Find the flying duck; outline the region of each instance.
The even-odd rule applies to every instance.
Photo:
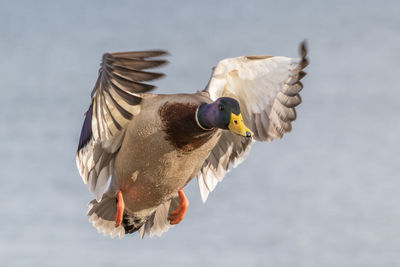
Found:
[[[162,57],[169,53],[160,50],[132,52],[107,53],[103,55],[98,77],[91,95],[91,103],[85,115],[78,146],[76,161],[79,173],[95,197],[89,204],[88,212],[89,220],[98,231],[113,237],[138,232],[141,237],[159,235],[182,221],[188,209],[189,202],[182,189],[196,176],[204,203],[209,194],[224,177],[230,168],[236,166],[246,158],[254,141],[271,141],[280,138],[292,129],[291,122],[296,119],[295,107],[302,102],[299,93],[303,87],[300,81],[305,75],[303,70],[308,64],[305,42],[300,45],[300,58],[262,55],[246,56],[224,59],[217,64],[205,89],[192,94],[149,94],[156,86],[144,83],[161,77],[165,74],[147,71],[168,62]]]

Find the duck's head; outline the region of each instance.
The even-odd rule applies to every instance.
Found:
[[[229,130],[234,133],[243,136],[247,137],[251,137],[253,134],[251,130],[244,125],[242,116],[240,112],[240,107],[238,101],[232,98],[228,97],[220,97],[215,102],[208,104],[203,104],[199,107],[196,118],[201,128],[208,129],[217,128]]]

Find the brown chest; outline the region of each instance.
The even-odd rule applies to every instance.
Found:
[[[190,103],[173,103],[167,102],[159,108],[159,113],[165,134],[165,139],[177,149],[183,152],[191,152],[199,148],[209,141],[215,133],[216,129],[208,130],[204,130],[198,126],[195,118],[198,105]]]

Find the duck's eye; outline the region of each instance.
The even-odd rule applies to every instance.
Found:
[[[219,105],[219,107],[218,107],[220,111],[223,111],[224,109],[223,105]]]
[[[237,120],[234,120],[234,123],[237,124],[238,124]]]

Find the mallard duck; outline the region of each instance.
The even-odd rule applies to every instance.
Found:
[[[141,238],[161,234],[182,221],[188,209],[189,202],[184,193],[184,187],[196,176],[204,203],[209,194],[224,177],[230,168],[236,166],[246,158],[254,141],[271,141],[280,138],[292,128],[291,124],[296,118],[295,108],[301,101],[299,94],[303,86],[300,80],[306,74],[301,70],[308,65],[306,45],[302,42],[300,58],[260,55],[231,58],[220,61],[214,69],[210,80],[205,89],[192,94],[149,94],[156,87],[142,82],[160,78],[165,74],[147,71],[168,62],[161,58],[169,53],[162,51],[150,51],[107,53],[103,55],[98,77],[91,95],[91,103],[86,113],[79,141],[76,160],[79,173],[95,197],[89,204],[88,215],[94,227],[105,235],[122,237],[126,234],[138,231]]]

